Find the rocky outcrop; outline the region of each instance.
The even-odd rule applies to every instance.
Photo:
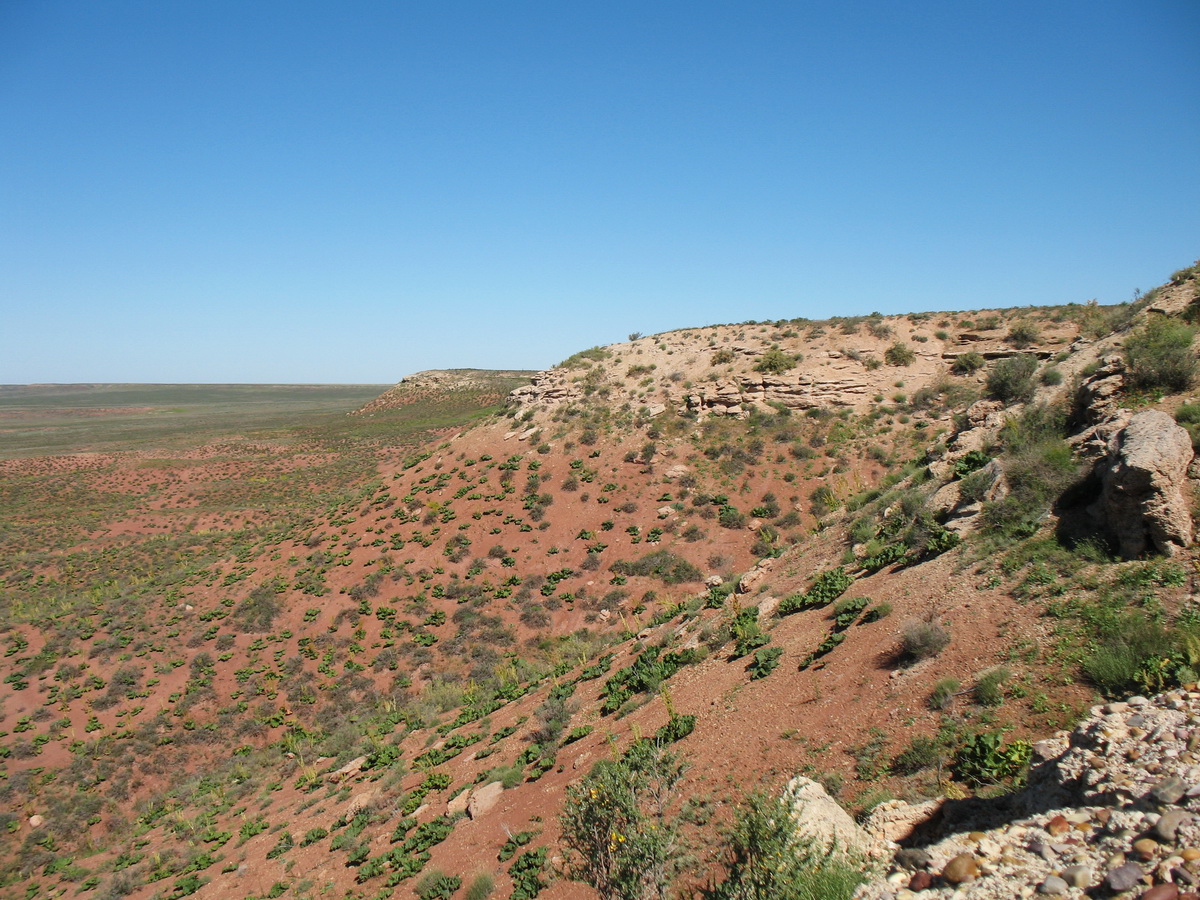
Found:
[[[1090,717],[1072,732],[1035,745],[1035,763],[1023,792],[994,800],[936,801],[916,807],[893,801],[865,822],[866,835],[878,842],[896,834],[905,846],[893,845],[891,873],[858,889],[855,900],[911,900],[951,896],[965,900],[1004,900],[1042,896],[1200,899],[1200,692],[1180,689],[1149,699],[1138,697],[1093,708]]]
[[[1103,491],[1097,509],[1117,542],[1120,554],[1127,559],[1137,558],[1149,550],[1169,555],[1191,543],[1193,532],[1188,494],[1187,470],[1194,456],[1189,434],[1167,414],[1155,409],[1135,414],[1127,425],[1111,437],[1107,456],[1098,470]]]
[[[1113,354],[1102,358],[1098,369],[1080,385],[1075,398],[1075,405],[1079,417],[1085,425],[1093,425],[1112,418],[1118,413],[1125,380],[1124,376],[1125,366],[1121,356]]]
[[[582,397],[583,393],[582,388],[568,380],[567,373],[559,368],[540,372],[533,376],[531,383],[513,390],[509,395],[508,404],[523,408],[541,408],[554,406]]]
[[[745,416],[750,408],[771,409],[773,405],[791,409],[808,409],[820,407],[846,407],[862,403],[874,388],[867,381],[848,377],[830,377],[804,372],[773,375],[768,374],[721,380],[685,395],[681,411],[740,417]]]

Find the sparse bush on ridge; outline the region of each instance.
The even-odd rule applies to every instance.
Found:
[[[900,367],[909,366],[915,361],[916,357],[915,352],[907,345],[901,342],[897,341],[887,348],[884,354],[884,358],[888,365]]]
[[[754,370],[761,373],[780,374],[789,370],[802,360],[802,356],[788,354],[775,347],[766,351],[755,365]]]
[[[1196,354],[1192,349],[1196,331],[1192,326],[1178,320],[1163,316],[1152,316],[1141,329],[1126,340],[1125,353],[1129,383],[1133,390],[1179,392],[1187,390],[1195,379],[1197,368]]]
[[[968,351],[957,356],[951,366],[952,373],[958,375],[965,375],[973,373],[985,365],[985,360],[979,353],[972,351]]]

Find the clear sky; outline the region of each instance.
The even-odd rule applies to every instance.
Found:
[[[1200,10],[1198,0],[938,0],[497,2],[330,0],[0,0],[0,382],[392,382],[416,370],[447,367],[544,368],[585,347],[679,327],[748,320],[1129,299],[1200,256]]]

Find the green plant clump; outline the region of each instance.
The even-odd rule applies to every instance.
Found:
[[[1195,379],[1197,367],[1196,354],[1191,350],[1196,331],[1193,327],[1179,320],[1161,316],[1151,317],[1143,327],[1126,341],[1125,352],[1129,383],[1133,389],[1147,392],[1162,391],[1175,393],[1187,390]]]
[[[761,793],[754,793],[736,810],[734,821],[725,834],[724,878],[702,891],[702,896],[708,900],[848,900],[864,878],[864,868],[860,861],[835,848],[827,848],[814,838],[799,835],[794,826],[792,803],[787,797],[770,798]]]
[[[1028,741],[1018,739],[1005,746],[1001,732],[990,731],[976,733],[968,738],[955,754],[953,766],[954,775],[969,783],[979,785],[994,784],[1020,774],[1028,764],[1031,757],[1032,747]]]

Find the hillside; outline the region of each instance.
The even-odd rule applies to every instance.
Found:
[[[0,690],[5,889],[37,896],[154,897],[478,896],[568,898],[596,895],[568,877],[560,814],[566,795],[594,766],[656,736],[687,764],[679,789],[691,859],[679,889],[721,876],[726,851],[716,835],[751,788],[776,792],[797,773],[817,780],[856,814],[884,801],[995,792],[1019,779],[1023,748],[1076,723],[1098,698],[1197,680],[1186,651],[1195,623],[1190,479],[1163,467],[1150,513],[1110,469],[1108,448],[1148,420],[1187,451],[1200,413],[1190,394],[1198,269],[1187,269],[1136,303],[748,323],[681,330],[582,351],[545,373],[419,372],[334,425],[178,446],[1,461],[4,683]],[[999,755],[971,770],[963,752],[989,737]]]

